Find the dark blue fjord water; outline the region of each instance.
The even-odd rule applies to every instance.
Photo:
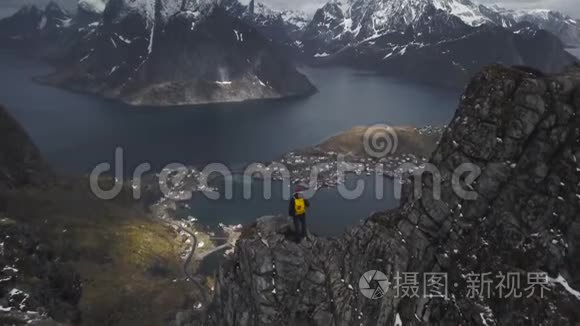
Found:
[[[307,213],[307,222],[310,230],[317,234],[328,235],[338,235],[348,226],[356,224],[365,219],[372,213],[382,211],[396,206],[398,202],[395,198],[394,182],[383,178],[377,183],[375,176],[362,176],[348,175],[345,182],[346,191],[355,191],[358,182],[364,186],[361,196],[354,199],[345,199],[335,188],[323,188],[317,191],[314,198],[310,199],[311,205]],[[283,186],[280,182],[274,182],[271,191],[271,196],[269,200],[264,199],[264,184],[258,180],[254,180],[251,185],[253,195],[247,200],[243,198],[244,181],[242,175],[234,176],[234,195],[232,200],[210,200],[200,193],[195,194],[190,203],[193,215],[199,218],[203,223],[211,228],[216,228],[221,222],[227,225],[250,224],[258,217],[269,215],[279,215],[288,214],[288,202],[284,199]],[[382,189],[378,196],[377,192],[378,188]],[[184,217],[190,213],[185,211]]]
[[[286,152],[315,144],[332,135],[358,125],[381,123],[412,126],[441,125],[449,122],[457,106],[458,93],[399,81],[342,68],[302,68],[320,91],[309,98],[262,102],[169,108],[135,107],[89,95],[74,93],[34,83],[31,78],[52,71],[46,65],[17,57],[10,53],[0,52],[0,102],[22,123],[53,168],[61,174],[77,175],[89,173],[97,163],[112,162],[115,148],[121,146],[125,151],[125,170],[130,171],[140,163],[149,162],[158,170],[167,164],[176,162],[188,165],[197,165],[218,162],[237,168],[252,162],[262,162],[275,159]],[[397,202],[390,196],[381,200],[374,199],[374,190],[368,188],[361,200],[343,201],[335,190],[326,189],[319,192],[313,200],[310,222],[317,233],[336,234],[346,225],[355,223],[373,211],[393,207]],[[192,214],[212,226],[222,221],[230,224],[247,223],[262,215],[287,212],[286,202],[277,195],[272,200],[256,199],[248,202],[237,197],[229,202],[211,201],[197,195],[192,202]]]

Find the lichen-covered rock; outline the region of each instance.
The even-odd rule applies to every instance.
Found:
[[[575,66],[558,76],[541,76],[523,69],[493,66],[484,70],[471,81],[462,98],[458,111],[431,160],[441,173],[442,181],[440,199],[433,195],[436,185],[429,173],[422,176],[422,197],[412,197],[413,190],[409,185],[405,190],[406,197],[400,209],[374,215],[361,225],[352,228],[340,239],[326,239],[313,237],[298,244],[286,236],[289,226],[281,220],[269,220],[270,227],[262,226],[265,220],[238,242],[236,252],[219,271],[214,303],[209,312],[206,325],[393,325],[400,321],[406,325],[575,325],[580,319],[577,307],[580,301],[574,289],[580,289],[580,223],[578,219],[580,208],[580,119],[580,67]],[[425,273],[440,272],[448,274],[448,299],[426,298],[404,298],[389,290],[381,300],[368,300],[358,290],[358,279],[368,270],[379,270],[393,278],[397,272]],[[539,293],[517,298],[469,297],[466,275],[470,273],[490,273],[494,275],[509,272],[520,274],[522,290],[529,285],[525,276],[529,273],[548,273],[551,281],[542,299]],[[477,196],[467,199],[457,191],[452,178],[456,169],[467,162],[482,172],[471,186]]]
[[[53,318],[70,323],[79,321],[80,315],[76,307],[81,294],[81,286],[79,275],[72,270],[71,265],[58,260],[55,248],[42,242],[36,230],[29,225],[24,225],[14,220],[4,217],[0,213],[0,305],[2,312],[0,316],[0,325],[17,325],[25,323],[43,325],[58,325]]]

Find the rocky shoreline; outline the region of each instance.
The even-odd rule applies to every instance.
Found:
[[[118,101],[136,107],[161,107],[174,108],[187,106],[192,107],[208,105],[264,102],[268,103],[283,100],[299,99],[311,96],[317,93],[317,89],[312,85],[305,89],[295,93],[280,93],[270,88],[263,88],[258,80],[250,81],[246,80],[222,82],[204,81],[177,84],[173,83],[165,83],[157,85],[151,85],[135,94],[122,94],[117,91],[107,91],[103,93],[101,88],[84,87],[69,81],[67,77],[57,72],[49,75],[35,77],[34,81],[39,84],[63,89],[80,94],[89,94],[101,96],[106,99]],[[198,91],[202,88],[208,91]]]

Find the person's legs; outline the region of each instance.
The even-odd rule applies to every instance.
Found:
[[[302,215],[298,218],[300,218],[301,230],[301,238],[303,238],[307,237],[307,232],[306,219],[305,215]]]
[[[294,228],[294,234],[296,238],[296,241],[299,241],[300,239],[301,232],[300,228],[301,228],[299,221],[299,218],[295,216],[294,218],[293,216]]]

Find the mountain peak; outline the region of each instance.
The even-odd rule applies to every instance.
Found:
[[[50,1],[47,5],[46,4],[45,11],[59,11],[64,12],[64,10],[58,3],[54,1]]]
[[[90,2],[95,1],[108,1],[105,10],[113,21],[119,21],[128,16],[136,14],[144,17],[148,24],[158,19],[167,22],[169,18],[181,12],[200,12],[209,13],[215,6],[228,6],[221,0],[81,0]]]
[[[248,10],[250,14],[254,14],[255,12],[255,0],[251,0],[248,6]]]

